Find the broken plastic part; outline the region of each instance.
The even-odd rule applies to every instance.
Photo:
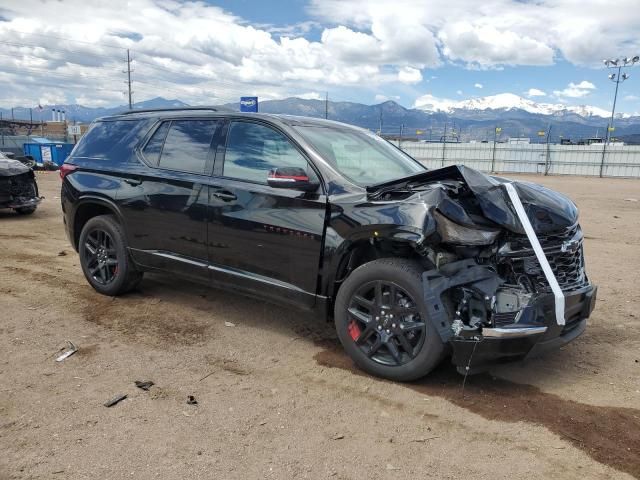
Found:
[[[69,348],[55,359],[58,363],[64,360],[72,355],[78,351],[77,347],[70,341],[67,341]]]

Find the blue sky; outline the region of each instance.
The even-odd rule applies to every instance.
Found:
[[[128,48],[134,57],[134,99],[142,100],[156,96],[179,99],[195,104],[236,100],[241,94],[255,94],[264,99],[297,96],[322,99],[327,91],[331,99],[373,104],[389,99],[410,107],[428,102],[444,105],[479,97],[509,93],[540,103],[595,106],[608,111],[611,106],[614,86],[601,59],[640,54],[640,11],[635,0],[618,0],[613,3],[603,0],[539,0],[532,2],[517,0],[393,0],[209,0],[205,3],[173,0],[71,0],[43,3],[38,0],[24,0],[0,7],[0,40],[4,51],[0,58],[0,81],[9,86],[0,93],[0,105],[75,102],[88,105],[115,105],[123,103],[123,61]],[[640,67],[629,68],[630,79],[620,86],[617,111],[640,113]]]

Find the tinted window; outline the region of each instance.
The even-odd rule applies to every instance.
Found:
[[[134,120],[121,120],[117,121],[106,121],[94,123],[90,129],[83,137],[75,149],[73,157],[79,157],[99,159],[107,159],[115,161],[127,161],[144,132],[143,130],[148,128],[148,124],[146,121]]]
[[[273,168],[288,167],[298,167],[307,170],[307,161],[293,145],[280,133],[268,127],[259,124],[244,122],[235,122],[231,124],[228,136],[223,171],[224,176],[263,183],[267,181],[268,171]]]
[[[164,168],[200,174],[204,172],[205,167],[214,133],[217,125],[217,121],[207,120],[180,120],[172,122],[162,150],[159,166]]]
[[[144,148],[143,153],[148,162],[154,165],[158,165],[158,160],[171,122],[163,122],[155,132]]]

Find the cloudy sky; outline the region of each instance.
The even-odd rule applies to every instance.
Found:
[[[77,103],[89,106],[112,106],[125,104],[126,50],[130,48],[133,60],[134,102],[161,96],[198,104],[234,101],[241,95],[257,95],[264,99],[291,96],[322,99],[327,91],[331,99],[355,101],[370,104],[392,99],[410,108],[423,97],[456,100],[509,92],[541,102],[594,105],[608,110],[614,90],[601,59],[640,54],[640,11],[637,0],[482,0],[227,0],[188,2],[169,0],[58,0],[0,0],[0,106]],[[631,78],[621,86],[619,111],[640,112],[640,65],[629,70]]]

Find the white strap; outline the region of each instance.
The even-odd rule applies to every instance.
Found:
[[[565,325],[565,319],[564,315],[565,307],[565,298],[543,250],[535,233],[517,192],[512,183],[505,183],[504,185],[518,217],[523,227],[542,269],[555,297],[555,306],[556,320],[558,325]]]

